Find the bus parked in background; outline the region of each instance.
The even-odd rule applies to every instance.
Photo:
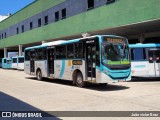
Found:
[[[17,57],[12,57],[12,69],[23,70],[24,70],[24,56],[15,56]]]
[[[129,44],[130,50],[131,60],[132,72],[132,76],[135,77],[160,77],[160,44],[131,44],[130,46]]]
[[[10,69],[11,67],[11,63],[12,65],[11,61],[12,62],[10,58],[3,58],[2,61],[2,68],[6,69]]]
[[[17,69],[20,70],[24,70],[24,56],[18,56],[18,65]]]
[[[0,68],[2,68],[2,58],[0,58]]]
[[[109,35],[96,35],[98,36],[93,36],[85,38],[78,39],[66,41],[60,41],[45,43],[39,46],[31,47],[25,49],[25,65],[24,69],[25,73],[36,76],[38,80],[42,80],[43,77],[50,78],[70,80],[79,87],[83,87],[85,84],[85,82],[99,83],[103,83],[123,81],[127,81],[131,79],[131,68],[129,54],[129,48],[127,39],[122,37]]]
[[[12,68],[11,66],[12,69],[17,69],[18,67],[18,57],[12,57],[12,66],[11,64]]]

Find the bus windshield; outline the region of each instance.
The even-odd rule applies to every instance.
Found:
[[[103,39],[102,48],[102,61],[104,65],[123,65],[130,64],[129,55],[129,48],[127,42],[127,40],[120,38],[107,38],[107,37]]]

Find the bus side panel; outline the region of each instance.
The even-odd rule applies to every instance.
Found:
[[[12,63],[11,68],[16,69],[18,68],[18,64],[16,63]]]
[[[24,63],[18,63],[18,70],[24,70]]]
[[[47,60],[42,60],[44,61],[35,61],[35,76],[38,69],[40,69],[42,74],[42,77],[48,77],[47,63]]]
[[[148,61],[136,61],[138,62],[134,61],[136,62],[133,61],[131,62],[132,76],[137,77],[145,77],[149,76],[149,66],[147,65],[149,65]]]
[[[54,66],[55,75],[55,78],[62,79],[62,78],[64,74],[66,65],[65,60],[55,60],[54,62],[55,66],[54,64],[55,68]]]
[[[24,64],[24,71],[25,73],[30,75],[30,61],[25,61]]]
[[[74,71],[76,70],[80,70],[83,76],[84,82],[86,80],[85,71],[85,61],[84,60],[77,60],[77,61],[79,61],[79,62],[83,64],[79,64],[78,62],[77,63],[77,65],[73,64],[73,62],[74,61],[76,63],[75,61],[76,61],[76,60],[72,60],[66,60],[66,66],[65,64],[66,68],[65,66],[65,71],[63,76],[62,79],[72,80],[72,76]]]
[[[74,71],[78,69],[79,70],[81,71],[84,79],[84,81],[86,77],[85,74],[85,61],[79,60],[82,61],[82,65],[74,65],[72,64],[73,60],[55,60],[55,78],[61,79],[72,80],[72,76]]]

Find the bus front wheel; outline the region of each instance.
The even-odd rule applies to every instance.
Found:
[[[38,70],[36,74],[37,80],[42,80],[42,75],[41,70]]]
[[[81,73],[78,73],[76,76],[76,83],[77,87],[81,87],[81,88],[85,86],[85,81],[84,83],[83,77]]]

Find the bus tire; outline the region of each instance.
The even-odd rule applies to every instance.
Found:
[[[99,83],[100,86],[107,86],[109,84],[107,83]]]
[[[85,86],[85,82],[84,82],[82,73],[78,72],[76,75],[76,79],[75,83],[76,81],[76,86],[78,87],[82,87],[81,88]]]
[[[41,70],[38,70],[36,73],[37,80],[41,80],[40,81],[42,80],[42,75]]]

